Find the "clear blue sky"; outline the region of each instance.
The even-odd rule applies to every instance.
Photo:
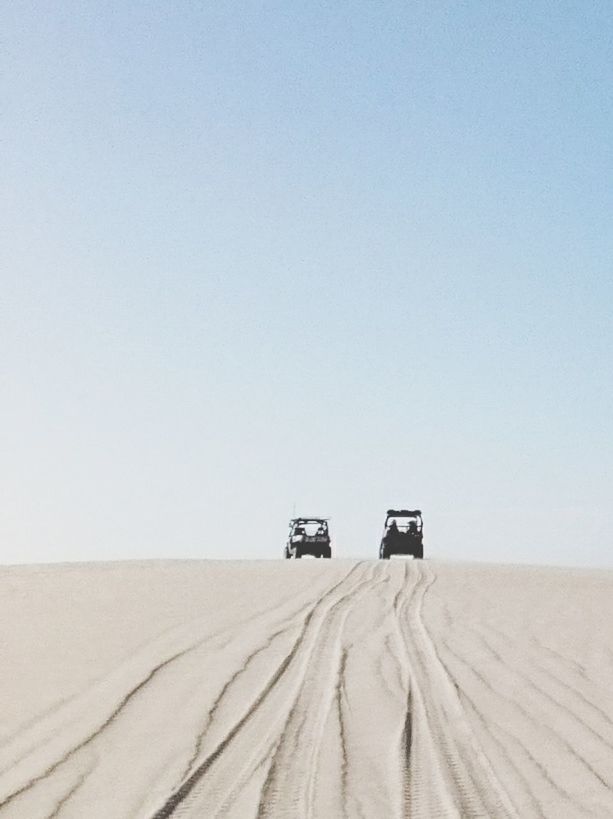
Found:
[[[609,2],[260,2],[81,2],[11,3],[3,9],[3,240],[0,300],[0,561],[173,557],[264,557],[280,555],[290,512],[331,515],[339,556],[375,556],[384,512],[392,504],[424,509],[427,554],[450,559],[613,565],[613,5]]]

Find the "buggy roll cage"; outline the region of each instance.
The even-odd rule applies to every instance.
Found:
[[[423,527],[423,523],[421,510],[410,510],[404,509],[400,510],[388,509],[387,512],[385,522],[385,529],[388,529],[390,518],[415,518],[417,521],[417,527],[419,532]]]

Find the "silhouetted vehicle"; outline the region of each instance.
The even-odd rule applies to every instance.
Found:
[[[331,542],[327,518],[301,517],[290,520],[288,538],[284,551],[285,559],[297,559],[307,554],[320,558],[331,558]]]
[[[423,558],[423,522],[420,510],[397,510],[389,509],[387,513],[379,551],[379,559],[389,559],[392,554],[410,555],[419,559]]]

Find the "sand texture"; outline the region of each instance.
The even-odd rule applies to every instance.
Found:
[[[119,819],[125,817],[298,817],[390,819],[397,817],[613,817],[613,572],[460,565],[398,560],[389,561],[163,562],[9,568],[0,570],[0,819]]]

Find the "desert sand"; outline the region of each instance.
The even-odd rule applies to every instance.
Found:
[[[127,817],[374,817],[613,817],[613,572],[398,561],[138,562],[4,568],[0,572],[0,819],[111,819]]]

